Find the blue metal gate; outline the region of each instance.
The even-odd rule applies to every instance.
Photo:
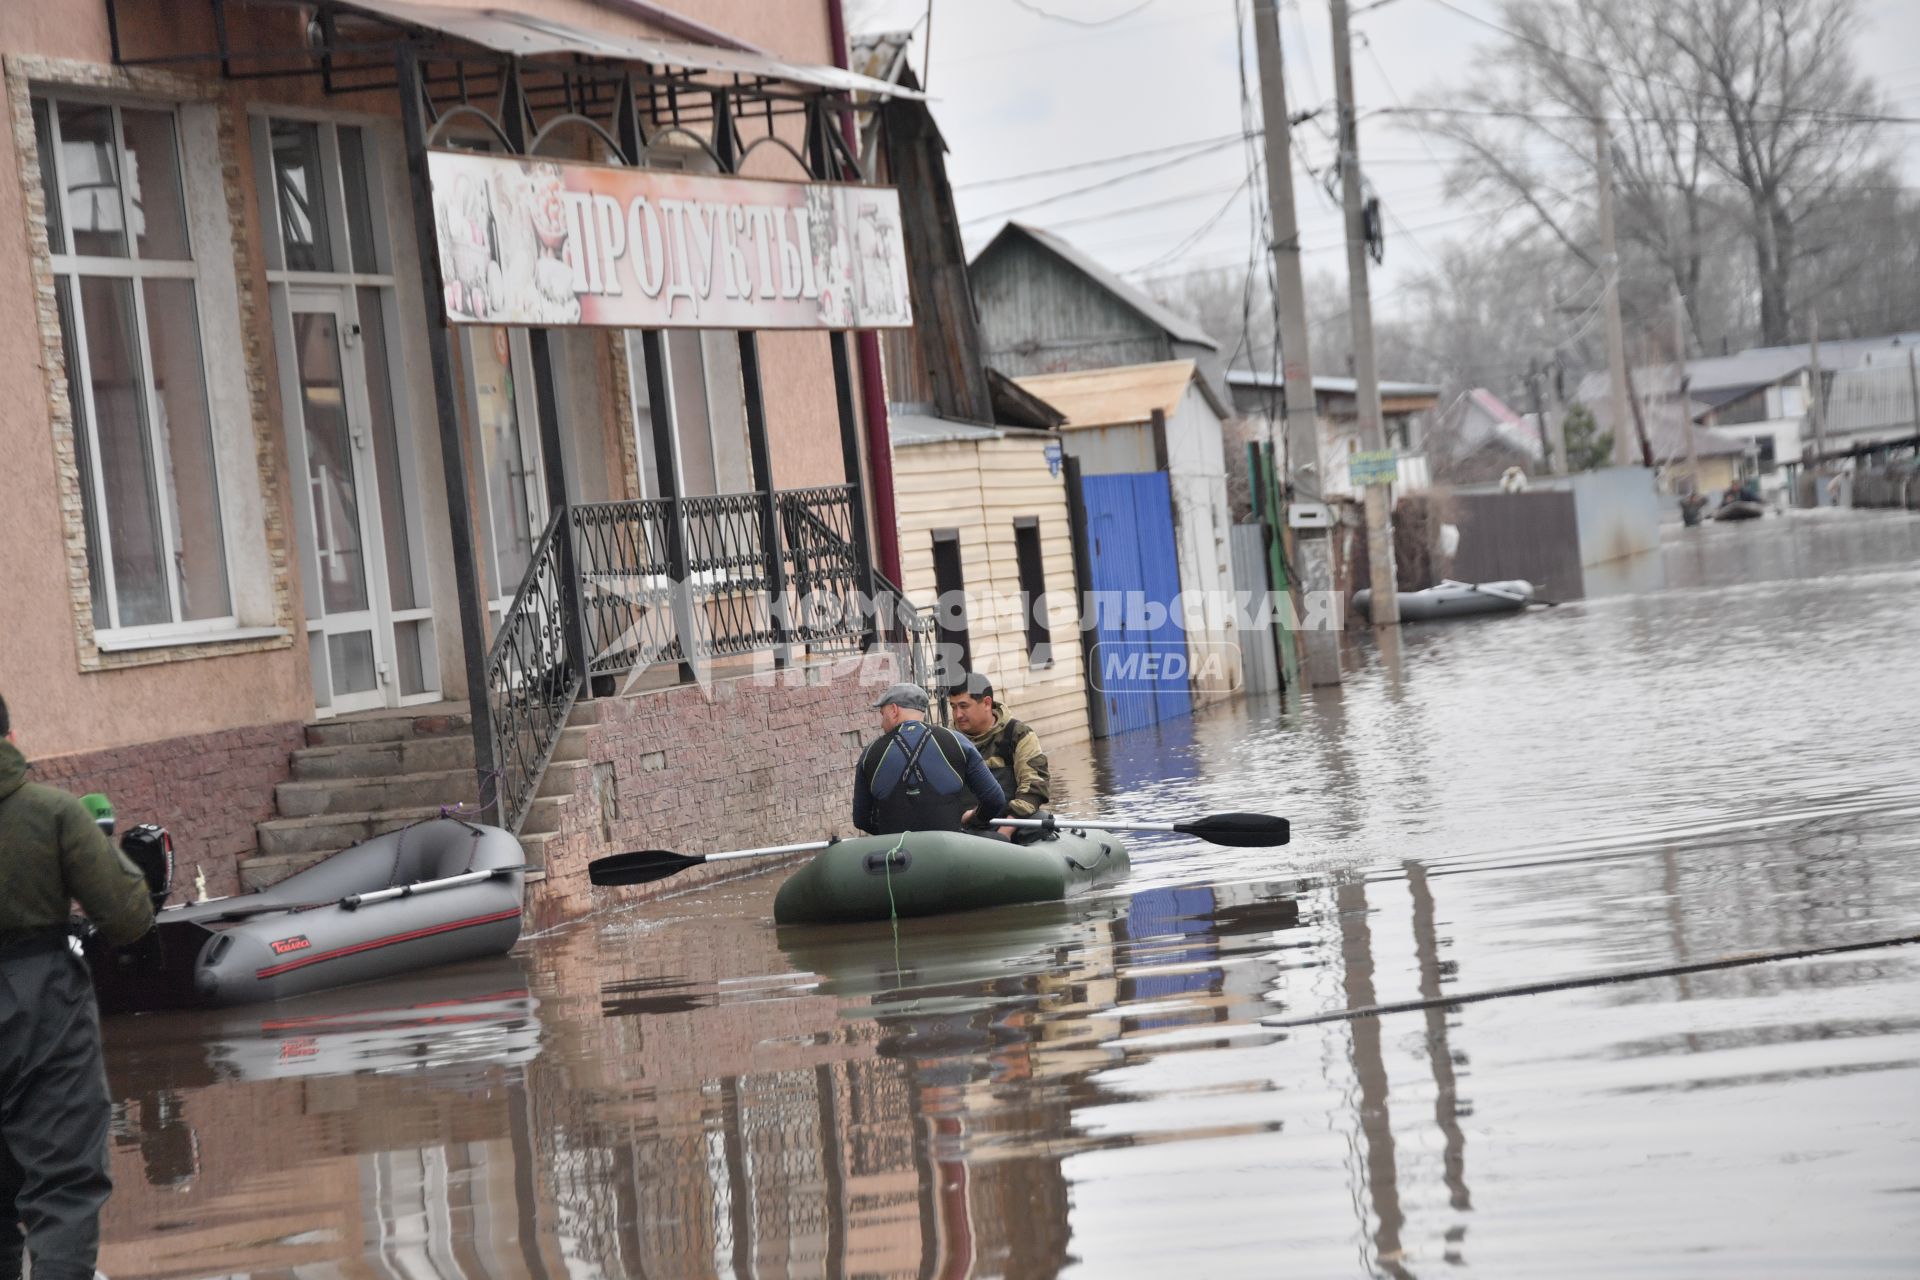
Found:
[[[1180,588],[1168,479],[1164,473],[1083,476],[1081,483],[1087,526],[1089,581],[1097,611],[1093,672],[1088,673],[1105,712],[1105,734],[1120,733],[1191,713],[1186,635],[1171,612]]]

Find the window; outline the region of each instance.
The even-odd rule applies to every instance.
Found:
[[[660,334],[667,364],[666,383],[680,465],[680,494],[688,497],[754,490],[737,335],[729,331],[668,330]],[[647,497],[659,497],[658,468],[640,331],[627,332],[631,391],[642,494]]]
[[[1013,521],[1020,588],[1026,620],[1026,646],[1030,667],[1043,668],[1052,664],[1050,627],[1048,623],[1044,565],[1038,517],[1017,517]]]
[[[35,93],[32,111],[48,217],[55,295],[72,403],[95,631],[140,636],[158,628],[205,629],[233,624],[226,541],[197,307],[198,276],[192,256],[176,119],[172,111]]]
[[[943,660],[951,658],[957,661],[959,671],[971,671],[972,664],[959,533],[957,529],[937,529],[932,532],[932,543],[936,597],[936,619],[942,651],[942,665],[952,688],[955,669]]]

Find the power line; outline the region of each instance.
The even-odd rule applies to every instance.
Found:
[[[1439,107],[1432,106],[1373,107],[1362,113],[1363,118],[1378,115],[1428,115],[1506,118],[1533,121],[1553,121],[1591,124],[1597,120],[1625,124],[1648,123],[1693,124],[1694,120],[1688,117],[1642,114],[1547,112],[1500,108]],[[1912,126],[1920,123],[1920,116],[1865,115],[1849,118],[1859,122]],[[1802,114],[1751,120],[1756,124],[1786,123],[1812,117]]]
[[[1225,190],[1237,195],[1246,185],[1244,179],[1238,183],[1217,185],[1151,201],[1111,209],[1098,213],[1041,223],[1047,230],[1108,220],[1154,209],[1168,207],[1219,194]]]
[[[1225,202],[1198,227],[1171,250],[1157,258],[1124,274],[1143,272],[1177,259],[1195,245],[1221,221],[1234,204],[1241,192],[1247,189],[1251,180],[1251,173],[1229,192]]]
[[[1078,196],[1109,188],[1149,174],[1166,170],[1219,151],[1239,140],[1237,135],[1196,151],[1116,175],[1085,185],[991,213],[961,220],[963,227],[1007,217]]]
[[[1021,173],[980,179],[952,185],[955,191],[978,189],[991,186],[1006,185],[1037,178],[1049,177],[1180,152],[1238,141],[1242,135],[1238,132],[1203,139],[1118,154],[1098,159],[1028,171]]]
[[[1029,0],[1012,0],[1016,7],[1044,19],[1089,29],[1105,27],[1124,21],[1151,6],[1157,0],[1143,0],[1123,12],[1101,19],[1084,19],[1047,10]]]

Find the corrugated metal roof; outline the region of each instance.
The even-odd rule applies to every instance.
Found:
[[[1197,384],[1218,416],[1227,416],[1197,373],[1197,363],[1188,359],[1114,368],[1028,376],[1014,379],[1019,385],[1066,415],[1063,430],[1149,423],[1156,408],[1171,420],[1189,386]]]
[[[895,448],[955,442],[971,442],[1002,439],[1006,434],[1006,429],[946,419],[934,415],[895,412],[889,414],[889,436]]]
[[[1416,397],[1425,395],[1437,397],[1442,389],[1438,384],[1405,381],[1383,380],[1378,384],[1382,396]],[[1277,373],[1252,370],[1237,369],[1227,372],[1228,385],[1263,388],[1284,386],[1284,378]],[[1315,393],[1344,394],[1357,394],[1357,378],[1315,374],[1311,380]]]
[[[524,57],[572,55],[779,81],[876,96],[925,97],[914,90],[838,68],[789,62],[762,54],[637,35],[617,35],[592,31],[540,15],[496,7],[457,7],[414,0],[347,0],[353,8],[402,23],[434,30],[494,51]]]
[[[1732,355],[1702,358],[1687,362],[1690,393],[1710,403],[1721,404],[1737,397],[1738,392],[1774,384],[1796,376],[1811,365],[1811,350],[1808,344],[1756,347]],[[1826,341],[1821,344],[1821,366],[1827,371],[1873,367],[1891,360],[1904,370],[1905,349],[1920,343],[1920,333],[1909,332],[1875,337]],[[1589,405],[1608,396],[1608,374],[1602,369],[1582,377],[1574,398]],[[1668,386],[1673,381],[1670,363],[1634,368],[1635,384],[1643,391],[1650,385]]]
[[[977,264],[1010,234],[1024,235],[1046,248],[1175,339],[1218,350],[1220,344],[1191,320],[1178,314],[1120,278],[1111,271],[1054,233],[1035,226],[1010,221],[974,259],[972,265]]]
[[[1829,385],[1826,409],[1826,431],[1834,436],[1887,431],[1915,433],[1915,408],[1910,373],[1903,359],[1901,363],[1844,371],[1835,375]]]

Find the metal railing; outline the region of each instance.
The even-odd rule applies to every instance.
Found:
[[[569,534],[569,510],[556,510],[534,548],[532,559],[513,601],[501,618],[485,663],[494,773],[491,780],[499,823],[517,834],[524,822],[546,766],[586,678],[568,654],[566,635],[569,611],[574,594],[562,568],[562,540]]]
[[[849,485],[778,491],[772,496],[778,561],[765,544],[766,493],[575,504],[556,511],[534,548],[530,568],[498,626],[486,663],[499,820],[516,833],[523,824],[571,708],[589,678],[799,646],[817,654],[861,652],[878,643],[896,652],[910,680],[929,688],[944,719],[945,706],[934,686],[936,631],[932,608],[915,608],[898,588],[864,569],[854,536],[854,520],[862,518],[858,489]],[[579,663],[568,656],[567,628],[577,599],[582,650]],[[570,539],[578,584],[566,582],[562,539]]]

